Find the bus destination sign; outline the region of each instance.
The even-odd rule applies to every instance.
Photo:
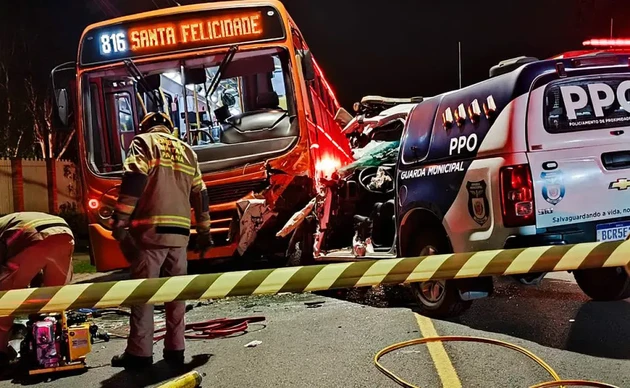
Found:
[[[255,7],[204,11],[199,12],[175,14],[157,18],[145,19],[100,27],[89,31],[82,41],[80,60],[81,65],[92,65],[146,56],[226,46],[237,44],[252,43],[284,39],[285,35],[281,15],[272,6]]]

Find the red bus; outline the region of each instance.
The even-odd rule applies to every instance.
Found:
[[[279,1],[230,1],[168,8],[114,19],[88,26],[81,37],[76,63],[58,66],[52,72],[57,124],[61,129],[75,125],[78,140],[81,172],[92,259],[99,272],[128,267],[107,224],[117,197],[126,150],[137,131],[139,122],[147,111],[161,110],[169,114],[176,127],[176,135],[192,145],[197,154],[209,193],[214,247],[204,259],[284,256],[289,238],[277,238],[276,233],[290,217],[313,197],[316,179],[352,161],[349,144],[335,115],[344,112],[299,29]],[[194,225],[191,229],[190,248],[195,244]],[[189,259],[200,258],[190,249]]]

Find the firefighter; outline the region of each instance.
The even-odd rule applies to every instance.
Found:
[[[60,217],[38,212],[19,212],[0,217],[0,291],[27,288],[36,277],[42,273],[42,286],[60,286],[69,283],[72,277],[72,255],[74,251],[74,236],[67,223]],[[0,321],[0,370],[9,363],[8,346],[8,336],[14,320],[10,317],[2,317]]]
[[[120,244],[122,252],[130,263],[131,277],[135,279],[187,275],[187,252],[191,223],[191,205],[194,210],[197,234],[196,243],[199,250],[204,251],[212,246],[208,196],[195,153],[189,145],[172,135],[173,125],[169,117],[162,113],[151,112],[143,119],[139,127],[139,134],[132,140],[124,166],[124,173],[117,203],[112,218],[113,236]],[[133,369],[150,366],[153,362],[153,339],[154,331],[153,304],[131,306],[130,331],[125,352],[112,358],[112,366]],[[163,357],[168,364],[183,365],[185,344],[184,332],[185,301],[165,303],[166,313],[166,333]]]

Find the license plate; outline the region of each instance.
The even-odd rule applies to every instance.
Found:
[[[597,238],[597,242],[611,241],[615,241],[624,240],[630,233],[630,220],[625,222],[617,222],[613,223],[601,224],[596,226]]]

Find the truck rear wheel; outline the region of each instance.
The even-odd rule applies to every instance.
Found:
[[[630,297],[630,277],[627,270],[622,267],[608,267],[606,268],[601,268],[581,270],[574,271],[574,277],[578,285],[585,294],[594,300],[599,301],[611,301],[622,300]]]

